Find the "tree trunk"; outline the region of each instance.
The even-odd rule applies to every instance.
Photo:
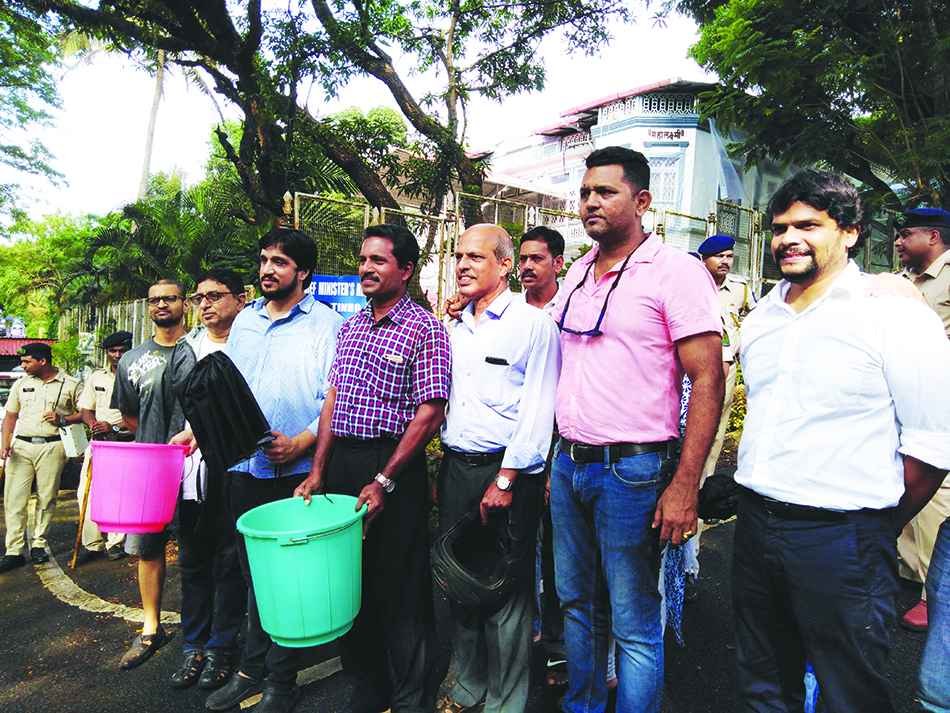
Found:
[[[165,54],[164,50],[158,48],[156,56],[157,65],[156,70],[155,92],[153,98],[153,102],[150,114],[145,147],[145,153],[141,178],[138,192],[137,200],[142,200],[146,195],[150,171],[150,163],[153,145],[156,120],[159,106],[162,97],[163,89]]]

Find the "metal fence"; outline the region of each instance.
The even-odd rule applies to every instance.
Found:
[[[315,195],[297,194],[294,199],[294,225],[315,237],[319,247],[316,273],[328,275],[356,275],[363,230],[376,223],[397,222],[404,224],[415,234],[421,248],[420,285],[423,293],[434,309],[455,290],[454,255],[458,239],[466,227],[460,211],[450,210],[443,216],[430,216],[413,209],[376,209],[362,201],[346,201]],[[746,277],[759,297],[781,279],[770,252],[771,232],[766,227],[763,213],[717,200],[706,217],[650,209],[644,217],[644,230],[656,232],[666,243],[687,251],[695,251],[706,237],[719,232],[736,238],[734,274]],[[591,245],[576,210],[576,201],[541,195],[539,205],[462,193],[455,200],[478,200],[483,216],[516,237],[541,224],[557,230],[565,237],[567,262],[576,258],[582,246]],[[75,328],[87,353],[100,356],[96,337],[117,330],[131,330],[136,345],[150,338],[153,328],[143,299],[95,310],[73,309],[61,318],[59,333],[61,340]],[[867,273],[892,271],[896,263],[893,241],[893,215],[881,214],[872,224],[871,237],[856,260]],[[185,319],[189,328],[197,320],[193,310]]]

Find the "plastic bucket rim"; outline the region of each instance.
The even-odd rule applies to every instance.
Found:
[[[266,509],[276,509],[280,507],[287,507],[286,503],[299,500],[302,504],[302,498],[297,497],[283,499],[260,505],[246,512],[239,517],[236,523],[236,528],[242,535],[259,539],[273,539],[277,540],[294,537],[312,537],[328,535],[350,526],[364,516],[368,508],[365,503],[358,512],[351,509],[348,514],[342,514],[338,519],[318,525],[304,528],[297,527],[278,530],[273,529],[265,530],[248,526],[248,522],[261,515],[260,511]],[[332,497],[345,499],[350,505],[355,504],[357,497],[339,494],[328,494]],[[312,506],[312,502],[323,495],[319,494],[312,497],[311,504],[303,506],[308,508]]]

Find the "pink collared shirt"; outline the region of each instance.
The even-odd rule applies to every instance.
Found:
[[[556,395],[556,419],[560,434],[569,440],[598,445],[626,442],[649,443],[676,438],[683,371],[675,350],[675,341],[703,333],[721,333],[722,327],[715,283],[702,263],[683,251],[663,244],[657,236],[649,235],[632,256],[611,298],[601,326],[602,336],[579,336],[562,331],[562,367]],[[559,324],[568,297],[573,293],[564,326],[579,331],[593,329],[622,260],[595,283],[593,269],[580,289],[573,292],[599,251],[595,248],[571,265],[551,314]]]

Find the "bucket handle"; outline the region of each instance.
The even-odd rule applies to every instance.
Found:
[[[349,523],[333,530],[323,531],[299,537],[278,538],[278,544],[281,546],[288,546],[304,544],[315,538],[331,535],[343,531],[349,527],[354,523]]]
[[[352,521],[332,530],[322,531],[300,537],[288,537],[284,538],[278,537],[277,540],[278,545],[283,547],[304,544],[315,538],[331,535],[342,531],[352,526],[356,521]],[[361,518],[369,508],[365,503],[359,512]]]

